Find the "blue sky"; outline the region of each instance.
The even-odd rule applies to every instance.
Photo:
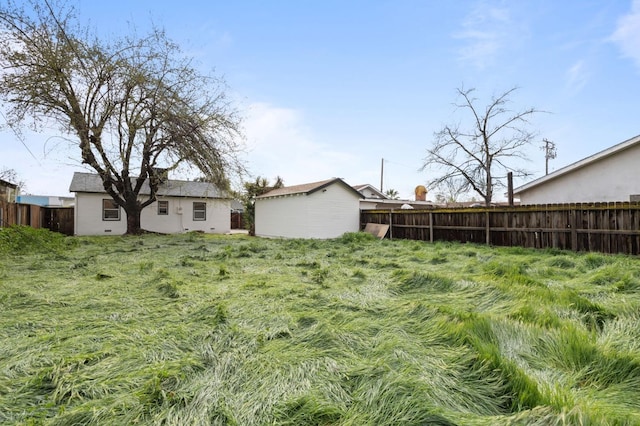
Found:
[[[535,116],[531,128],[540,134],[524,165],[538,177],[544,173],[544,156],[539,146],[544,137],[557,143],[558,157],[549,164],[552,171],[640,134],[640,0],[429,1],[425,0],[363,1],[217,1],[112,0],[108,2],[78,1],[80,16],[105,36],[123,34],[133,24],[142,33],[153,23],[163,27],[204,70],[214,69],[227,80],[230,91],[245,119],[248,167],[254,176],[283,177],[286,186],[342,176],[350,185],[369,183],[379,187],[381,158],[385,159],[383,189],[395,188],[404,199],[412,197],[415,186],[433,177],[419,170],[434,133],[446,124],[463,122],[469,117],[454,110],[457,87],[474,88],[482,107],[494,96],[516,86],[520,87],[511,98],[515,111],[532,107],[549,112]],[[83,169],[77,165],[77,152],[58,149],[54,134],[27,134],[24,141],[29,150],[8,131],[0,132],[0,165],[16,169],[31,194],[67,195],[72,172]]]

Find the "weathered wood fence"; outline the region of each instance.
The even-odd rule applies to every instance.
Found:
[[[231,214],[231,229],[245,229],[245,223],[244,219],[243,214],[242,212],[238,212],[232,211]]]
[[[389,224],[390,228],[387,237],[394,238],[432,241],[436,240],[482,243],[486,243],[498,246],[517,246],[533,248],[552,248],[579,251],[594,251],[608,253],[640,254],[640,203],[621,202],[617,203],[598,203],[564,204],[479,208],[436,208],[428,210],[361,210],[362,229],[368,223]]]
[[[44,207],[36,205],[16,203],[10,203],[0,199],[0,227],[7,227],[13,225],[26,225],[35,228],[45,228],[68,235],[73,235],[74,231],[74,209],[67,207]]]

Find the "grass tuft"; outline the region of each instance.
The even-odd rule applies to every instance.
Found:
[[[447,292],[451,290],[454,285],[454,281],[446,276],[437,274],[429,273],[413,272],[409,274],[403,273],[397,275],[402,275],[401,279],[397,287],[398,292],[401,293],[419,290],[420,291],[424,291]]]
[[[169,298],[176,299],[180,297],[180,293],[178,289],[179,283],[172,281],[165,281],[158,285],[158,290],[164,295]]]
[[[50,231],[46,229],[37,229],[27,226],[15,225],[10,227],[0,228],[0,254],[5,255],[11,255],[38,254],[44,253],[49,254],[60,254],[64,252],[75,245],[76,241],[72,238],[67,237],[62,234]]]
[[[335,241],[341,244],[358,245],[358,244],[371,243],[378,239],[372,235],[366,232],[349,232],[344,234],[340,237],[335,240]]]

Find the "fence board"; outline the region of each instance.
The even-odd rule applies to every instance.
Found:
[[[640,202],[619,202],[615,203],[581,203],[507,207],[412,210],[361,210],[361,226],[367,223],[390,224],[389,238],[412,239],[430,241],[440,240],[479,243],[488,243],[498,246],[518,246],[532,248],[549,248],[579,251],[594,251],[606,253],[640,254]]]
[[[0,200],[0,228],[15,225],[26,225],[35,228],[45,228],[68,235],[73,235],[74,231],[74,208],[43,207],[36,205],[16,203],[10,203],[4,200]]]

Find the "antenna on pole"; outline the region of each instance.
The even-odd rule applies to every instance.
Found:
[[[382,158],[381,161],[381,167],[380,184],[380,192],[383,192],[383,184],[384,166],[384,158]]]
[[[545,175],[549,174],[548,173],[548,165],[550,159],[555,159],[557,155],[557,152],[555,143],[545,138],[543,140],[543,144],[541,148],[545,153]]]

